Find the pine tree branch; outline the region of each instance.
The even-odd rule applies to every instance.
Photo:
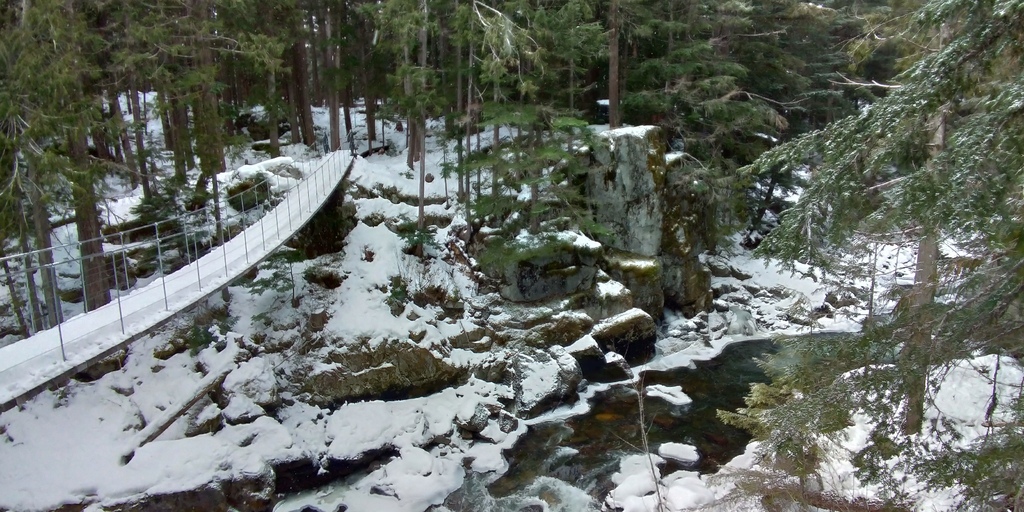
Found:
[[[838,72],[836,74],[843,78],[843,81],[829,80],[829,82],[837,85],[841,85],[863,87],[875,87],[889,89],[898,89],[903,86],[899,84],[884,84],[873,80],[870,82],[861,82],[853,80]]]

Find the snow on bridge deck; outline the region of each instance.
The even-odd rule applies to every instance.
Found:
[[[325,156],[316,168],[291,189],[277,206],[242,232],[187,266],[127,293],[92,311],[69,318],[59,325],[0,349],[0,412],[10,409],[51,386],[59,385],[70,377],[118,351],[224,287],[266,258],[291,237],[317,213],[340,183],[354,161],[347,151],[338,151]]]

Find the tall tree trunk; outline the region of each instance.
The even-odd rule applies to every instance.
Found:
[[[409,114],[407,122],[408,126],[406,135],[407,145],[407,168],[411,171],[415,170],[414,165],[416,156],[415,143],[416,138],[414,133],[416,124],[413,115]],[[412,79],[407,73],[403,80],[403,92],[407,98],[411,98],[414,93]],[[407,66],[411,65],[410,49],[409,44],[407,41],[403,46],[403,63]]]
[[[53,260],[51,236],[51,224],[49,220],[49,212],[43,199],[42,184],[35,166],[29,165],[26,169],[26,179],[36,246],[40,271],[46,311],[46,326],[51,327],[63,320],[59,305],[56,299],[57,292],[56,288],[57,284],[56,274],[53,264]]]
[[[336,83],[337,75],[337,59],[338,49],[334,43],[333,39],[331,14],[329,12],[324,19],[324,25],[326,33],[327,43],[326,74],[330,78],[326,80],[327,88],[330,130],[330,149],[335,152],[340,148],[341,142],[340,131],[341,127],[340,114],[339,88]]]
[[[40,307],[37,288],[35,282],[35,273],[34,264],[31,259],[26,257],[20,262],[24,267],[26,290],[26,299],[28,303],[29,319],[31,326],[31,333],[40,332],[43,328],[43,318]],[[22,226],[20,239],[22,252],[27,253],[32,250],[28,237],[29,229],[27,226]]]
[[[352,132],[353,128],[353,123],[351,113],[351,109],[353,100],[353,92],[351,82],[343,89],[343,93],[341,101],[342,105],[343,117],[346,133]]]
[[[359,52],[360,68],[359,75],[362,96],[363,98],[367,137],[371,150],[373,143],[377,138],[376,119],[376,98],[374,92],[370,86],[372,75],[372,64],[369,53],[369,47],[367,41],[371,40],[368,33],[366,22],[358,24],[357,32],[357,37],[359,40]]]
[[[29,326],[24,313],[24,304],[16,286],[8,260],[4,259],[5,254],[0,245],[0,259],[2,259],[2,267],[4,272],[5,281],[11,300],[11,305],[17,320],[19,328],[19,333],[22,338],[27,338],[29,335]]]
[[[177,97],[171,97],[170,102],[171,107],[170,116],[171,137],[173,145],[172,149],[174,156],[175,178],[178,183],[185,184],[187,180],[187,172],[195,168],[195,162],[192,147],[192,139],[189,127],[187,106],[182,103]]]
[[[219,187],[217,176],[225,170],[224,153],[224,128],[219,111],[219,101],[211,82],[207,81],[198,86],[198,102],[193,110],[195,114],[196,136],[196,150],[200,158],[201,170],[195,189],[197,197],[205,199],[207,192],[207,183],[212,182],[212,196],[217,240],[223,240],[222,222],[220,206]],[[216,76],[216,66],[211,48],[199,41],[198,66],[201,71],[213,69],[211,75]],[[206,0],[196,0],[196,13],[204,20],[211,18],[213,6]]]
[[[461,125],[465,128],[468,123],[461,123],[458,121],[461,114],[461,110],[463,105],[463,81],[462,58],[462,48],[461,43],[456,45],[456,104],[453,115],[456,121],[456,126]],[[460,135],[457,138],[457,169],[459,169],[457,176],[458,185],[457,190],[457,196],[459,200],[463,200],[466,194],[465,187],[465,182],[463,178],[464,171],[462,167],[464,155],[463,154],[463,138],[456,129],[455,133]],[[458,8],[458,0],[455,0],[456,11]]]
[[[290,140],[292,144],[298,144],[302,142],[302,134],[300,122],[300,116],[299,112],[301,108],[298,99],[298,85],[295,76],[296,71],[293,68],[291,79],[287,80],[286,91],[289,108]]]
[[[108,135],[102,124],[93,124],[90,134],[96,151],[96,157],[104,161],[111,162],[115,161],[114,155],[110,148]],[[105,119],[107,116],[102,98],[96,98],[95,105],[99,112],[101,118]]]
[[[906,435],[919,434],[924,418],[925,401],[927,390],[927,376],[930,369],[930,353],[932,336],[930,316],[927,309],[934,299],[936,289],[937,263],[939,255],[937,235],[933,232],[927,232],[919,242],[914,287],[911,293],[907,311],[914,325],[910,327],[910,337],[900,356],[912,359],[915,372],[908,375],[908,407],[902,430]]]
[[[135,145],[136,143],[136,157],[138,161],[137,168],[139,172],[144,198],[149,200],[152,196],[152,189],[148,170],[144,137],[145,129],[145,120],[142,114],[139,103],[138,91],[135,87],[131,87],[128,93],[133,118]]]
[[[937,288],[939,250],[938,243],[938,232],[936,226],[923,226],[923,235],[918,244],[914,286],[909,296],[908,313],[911,324],[909,338],[902,351],[901,357],[912,359],[911,366],[915,370],[907,376],[907,411],[902,428],[903,432],[908,435],[920,433],[924,418],[925,404],[927,393],[927,379],[931,364],[930,355],[932,351],[932,317],[928,307],[933,303]],[[932,121],[932,137],[928,149],[930,160],[926,165],[930,168],[935,165],[935,160],[945,148],[947,139],[948,105],[944,105]],[[949,25],[944,24],[940,29],[939,43],[940,49],[951,37]]]
[[[110,289],[108,271],[104,255],[98,203],[99,198],[96,193],[93,181],[89,176],[86,148],[84,137],[72,135],[70,142],[72,161],[81,171],[73,189],[73,198],[76,216],[76,224],[81,251],[84,291],[88,311],[92,311],[110,302]]]
[[[419,145],[418,149],[420,162],[418,206],[418,218],[417,225],[420,230],[425,229],[425,184],[426,174],[425,170],[426,116],[426,109],[420,108],[418,124]],[[429,11],[427,0],[422,0],[423,18],[419,33],[420,52],[419,57],[419,66],[421,70],[425,71],[427,64],[427,58],[428,54],[427,47],[428,40],[427,35],[427,25],[429,18]],[[425,76],[420,83],[421,93],[425,93],[427,85]]]
[[[307,69],[307,54],[305,39],[301,39],[292,46],[292,58],[293,80],[295,84],[296,94],[295,100],[301,125],[302,135],[302,141],[308,146],[313,147],[316,142],[311,109],[310,88]]]
[[[141,184],[142,178],[131,145],[128,126],[124,121],[124,116],[120,106],[119,94],[115,91],[110,91],[113,98],[111,105],[112,114],[118,134],[121,149],[124,155],[124,163],[128,168],[132,175],[132,180],[133,184]],[[147,193],[144,186],[144,197],[149,197]]]
[[[474,76],[472,67],[474,58],[474,45],[469,45],[467,80],[465,111],[466,120],[465,124],[466,152],[468,156],[471,152],[472,148],[472,133],[477,129],[472,106],[474,97]],[[466,186],[466,208],[468,213],[471,202],[472,196],[472,189],[471,174],[468,170],[465,174]],[[478,187],[477,193],[479,198],[480,191]]]
[[[312,56],[309,58],[309,51],[305,52],[309,63],[310,92],[309,101],[311,105],[323,106],[324,102],[323,75],[325,67],[321,60],[323,53],[321,50],[326,48],[322,40],[322,32],[317,26],[317,21],[323,22],[319,15],[315,16],[313,10],[309,9],[308,27],[311,40],[310,45],[312,49]]]
[[[619,91],[620,86],[619,73],[620,62],[619,61],[619,26],[620,22],[619,17],[619,0],[611,0],[609,16],[610,31],[609,34],[609,120],[610,128],[618,128],[620,125]]]
[[[270,156],[275,157],[280,156],[280,143],[278,125],[280,114],[276,106],[278,103],[278,96],[276,92],[276,74],[272,71],[267,73],[268,91],[268,95],[271,104],[267,110],[270,151]]]
[[[158,96],[160,106],[158,110],[161,123],[165,149],[173,151],[175,144],[173,138],[174,132],[174,128],[171,122],[171,104],[168,97],[165,92],[161,92]]]
[[[492,146],[491,148],[494,156],[498,155],[500,140],[500,127],[498,123],[494,123],[492,130]],[[496,165],[492,170],[491,175],[491,195],[492,199],[496,200],[498,196],[498,170]],[[500,98],[497,84],[495,83],[492,93],[492,100],[496,105]]]

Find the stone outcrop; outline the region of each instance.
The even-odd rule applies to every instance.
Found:
[[[591,336],[587,335],[565,349],[576,359],[581,369],[583,377],[589,381],[602,383],[622,381],[631,378],[633,375],[631,370],[623,358],[614,353],[604,353],[598,344]]]
[[[252,359],[240,363],[238,368],[227,375],[222,386],[229,399],[236,395],[248,397],[257,405],[267,410],[273,410],[281,404],[281,399],[273,367],[264,357],[253,357]]]
[[[489,269],[492,274],[499,273],[503,284],[500,289],[501,297],[513,302],[533,302],[570,295],[591,290],[598,270],[597,266],[602,250],[601,246],[581,237],[562,236],[556,238],[538,237],[534,240],[517,240],[517,244],[525,247],[515,247],[509,252],[515,256],[496,269]]]
[[[301,390],[310,394],[310,402],[316,405],[328,405],[360,399],[403,399],[427,395],[454,384],[467,377],[466,370],[454,367],[431,351],[408,342],[391,341],[372,348],[363,345],[346,347],[333,351],[324,358],[324,365],[329,368],[310,373],[303,381]]]
[[[691,315],[708,308],[711,300],[710,277],[696,257],[704,249],[701,217],[708,212],[701,211],[695,193],[679,183],[687,182],[677,176],[682,170],[666,165],[665,146],[660,129],[656,127],[632,127],[601,133],[593,152],[596,168],[588,177],[587,194],[596,206],[594,210],[595,220],[607,228],[609,232],[599,240],[608,247],[643,257],[654,258],[660,263],[661,286],[659,290],[652,289],[650,279],[631,279],[619,272],[619,276],[632,292],[637,305],[655,317],[661,317],[661,311],[655,311],[659,303]],[[613,261],[608,273],[616,278]]]
[[[621,355],[631,364],[638,364],[644,362],[652,356],[657,335],[657,327],[653,318],[641,309],[635,308],[605,320],[595,325],[591,332],[591,336],[605,352],[615,352]]]
[[[547,350],[524,351],[516,354],[511,366],[511,383],[516,395],[516,415],[523,418],[532,418],[563,403],[572,403],[578,398],[577,389],[582,379],[581,371],[578,362],[562,347],[555,346]]]
[[[657,257],[643,256],[623,251],[607,250],[601,266],[611,278],[625,286],[631,293],[634,307],[640,308],[655,318],[659,318],[663,311],[665,303],[662,287],[663,275],[661,262]]]

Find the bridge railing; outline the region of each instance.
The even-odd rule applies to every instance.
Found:
[[[12,307],[23,309],[26,323],[43,327],[29,337],[0,349],[0,397],[12,382],[29,382],[60,367],[77,364],[107,350],[110,340],[125,339],[144,331],[223,286],[268,255],[298,231],[334,189],[349,162],[347,152],[335,152],[325,156],[312,171],[299,180],[274,174],[265,179],[278,202],[270,206],[264,202],[252,209],[243,204],[242,211],[227,216],[228,208],[222,208],[221,224],[224,240],[218,238],[211,207],[95,239],[50,247],[53,263],[38,265],[40,250],[0,258],[0,285],[23,293],[12,297]],[[111,301],[90,311],[86,273],[89,268],[106,275]],[[87,258],[103,258],[103,265],[90,265],[81,256],[81,245],[91,242],[103,243],[104,252]],[[139,261],[155,264],[144,279],[134,275]],[[55,285],[48,289],[37,285],[43,272],[49,272]],[[63,311],[82,312],[63,318]],[[31,311],[41,311],[39,319]],[[81,296],[70,291],[81,289]],[[49,316],[54,309],[61,314]]]

